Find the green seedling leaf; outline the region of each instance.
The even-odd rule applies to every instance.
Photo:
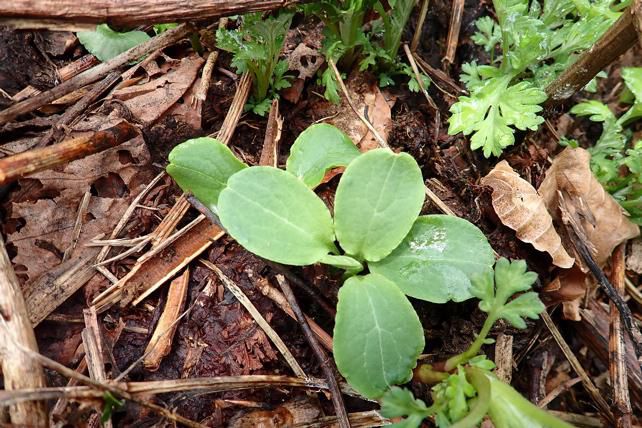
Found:
[[[170,162],[166,169],[182,190],[191,193],[201,202],[213,212],[217,212],[217,205],[220,192],[224,189],[230,176],[247,167],[244,163],[238,160],[226,145],[215,139],[207,137],[188,140],[174,148],[170,153],[168,158]]]
[[[178,26],[178,24],[176,23],[165,23],[163,24],[155,24],[154,23],[153,28],[156,34],[160,34],[164,32],[174,28]]]
[[[384,394],[382,398],[381,413],[384,417],[390,418],[399,417],[405,417],[405,419],[393,425],[397,428],[416,428],[420,426],[423,419],[430,416],[434,412],[432,408],[427,407],[425,403],[419,399],[415,399],[411,391],[394,386]]]
[[[368,398],[379,398],[393,385],[407,382],[410,378],[418,357],[424,346],[424,336],[420,321],[411,304],[395,284],[378,274],[370,274],[366,276],[357,276],[349,278],[340,289],[334,332],[334,356],[339,371],[356,390]]]
[[[462,366],[457,366],[457,373],[450,375],[449,377],[432,388],[432,393],[434,404],[437,410],[436,421],[438,426],[443,427],[449,426],[465,417],[469,411],[469,406],[468,401],[476,395],[476,390],[468,381]]]
[[[124,400],[120,400],[115,397],[111,392],[107,391],[103,393],[103,399],[104,403],[103,407],[103,411],[101,415],[101,423],[105,424],[111,417],[114,409],[120,409],[124,404]]]
[[[328,253],[336,251],[331,217],[327,208],[321,200],[299,180],[290,173],[276,168],[259,166],[240,170],[227,181],[227,186],[220,194],[218,202],[219,218],[229,234],[248,250],[266,259],[290,265],[310,265],[318,262]]]
[[[368,264],[371,271],[382,275],[394,282],[406,295],[436,303],[442,303],[452,300],[458,302],[474,297],[470,290],[472,278],[486,271],[492,271],[494,260],[493,250],[480,230],[466,220],[444,215],[420,216],[401,244],[386,258],[378,262]]]
[[[330,169],[342,166],[346,166],[361,153],[349,137],[336,127],[328,124],[316,124],[309,127],[298,136],[290,150],[290,155],[286,164],[286,170],[298,177],[309,187],[313,188],[320,184],[326,172]]]
[[[320,261],[321,263],[333,266],[350,272],[351,273],[357,273],[363,270],[363,265],[358,261],[350,257],[346,256],[339,256],[330,254],[326,254]]]
[[[532,404],[513,388],[500,380],[492,373],[476,368],[467,368],[467,373],[470,381],[478,391],[481,401],[489,402],[488,415],[496,428],[515,428],[519,427],[540,428],[572,428],[574,427]],[[491,388],[483,387],[488,384]],[[486,392],[486,388],[491,389]]]
[[[78,40],[90,53],[97,57],[100,61],[105,62],[122,53],[150,39],[146,33],[141,31],[131,31],[123,33],[115,32],[106,24],[101,24],[97,26],[95,31],[82,31],[77,33]]]
[[[515,294],[529,290],[537,278],[535,273],[527,271],[526,263],[522,260],[510,262],[504,258],[500,258],[495,265],[494,278],[492,272],[487,272],[473,279],[472,294],[481,300],[479,306],[481,310],[488,313],[492,321],[503,318],[516,328],[526,328],[524,318],[537,319],[539,315],[545,308],[536,293],[530,292],[523,294],[508,303],[508,299]]]
[[[465,135],[473,134],[471,141],[471,149],[483,149],[484,157],[499,156],[504,148],[515,143],[513,126],[521,130],[535,130],[545,120],[536,114],[543,109],[539,104],[546,100],[545,92],[526,81],[510,85],[513,76],[506,75],[490,79],[483,85],[476,85],[470,96],[462,96],[450,109],[452,115],[449,119],[449,134],[454,135],[461,132]]]
[[[348,165],[338,186],[335,197],[335,228],[337,237],[342,247],[348,255],[369,261],[378,261],[388,255],[403,239],[410,229],[421,209],[424,198],[424,186],[421,172],[415,160],[407,153],[395,154],[387,149],[376,149],[361,155]]]

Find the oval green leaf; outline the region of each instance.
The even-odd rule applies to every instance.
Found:
[[[222,224],[227,230],[229,234],[248,250],[266,259],[290,265],[307,265],[316,263],[330,252],[335,251],[332,221],[329,211],[320,198],[299,180],[288,172],[276,168],[259,166],[245,169],[233,175],[227,182],[227,186],[220,194],[218,202],[218,213]]]
[[[326,172],[331,169],[342,166],[346,166],[361,153],[349,137],[337,128],[331,125],[322,123],[310,126],[298,136],[290,150],[290,155],[286,164],[286,170],[298,177],[309,187],[313,188],[320,184]]]
[[[374,399],[381,397],[392,385],[404,383],[410,379],[418,357],[424,347],[424,335],[420,321],[413,307],[396,285],[380,275],[370,274],[366,276],[357,276],[349,278],[339,291],[339,299],[335,321],[333,353],[338,369],[352,387],[365,396]]]
[[[97,57],[100,61],[105,62],[122,53],[150,39],[150,38],[144,31],[131,31],[123,33],[113,31],[107,24],[101,24],[96,27],[95,31],[82,31],[77,33],[77,37],[81,44],[92,54]]]
[[[224,189],[229,178],[234,174],[242,169],[246,168],[245,164],[237,159],[227,146],[215,139],[207,137],[188,140],[174,148],[169,155],[169,164],[166,169],[182,190],[191,193],[201,202],[215,213],[220,192]]]
[[[398,246],[411,228],[421,209],[424,198],[424,185],[421,172],[415,160],[406,153],[395,154],[387,149],[376,149],[363,154],[349,164],[340,181],[335,198],[335,229],[338,240],[347,254],[369,261],[377,261],[382,259]]]
[[[491,269],[494,263],[494,253],[483,233],[474,225],[465,220],[451,216],[441,215],[420,216],[402,243],[385,259],[369,265],[370,270],[380,274],[397,284],[404,293],[410,296],[435,303],[443,303],[450,300],[460,302],[473,297],[470,291],[471,284],[470,279]]]

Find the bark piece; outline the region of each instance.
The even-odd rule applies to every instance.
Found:
[[[183,309],[186,299],[189,281],[189,267],[181,276],[172,281],[169,287],[167,299],[164,310],[160,317],[151,339],[145,351],[146,356],[143,362],[144,367],[150,371],[157,371],[162,360],[171,350],[173,337],[177,327],[177,321]]]
[[[552,258],[555,265],[564,268],[570,268],[574,263],[574,259],[570,257],[562,245],[561,239],[553,225],[552,218],[547,210],[543,199],[532,186],[515,172],[506,161],[502,161],[486,176],[480,182],[493,188],[492,197],[492,203],[495,211],[504,225],[516,231],[516,237],[524,242],[532,244],[537,250],[547,252]]]
[[[599,266],[603,266],[616,246],[625,241],[639,235],[639,227],[630,221],[626,216],[624,211],[611,195],[607,193],[590,171],[590,153],[582,148],[567,148],[555,158],[539,188],[539,192],[543,199],[549,212],[557,219],[562,219],[559,207],[560,200],[558,192],[563,192],[571,215],[576,217],[585,235],[585,239],[594,249],[594,258]]]

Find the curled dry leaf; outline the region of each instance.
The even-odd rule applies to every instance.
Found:
[[[573,216],[576,224],[582,228],[583,238],[587,240],[587,244],[595,250],[594,255],[595,260],[600,266],[604,265],[616,246],[625,241],[640,235],[639,227],[630,221],[621,207],[604,189],[593,175],[590,169],[590,153],[582,148],[568,148],[556,157],[539,189],[541,195],[548,209],[556,219],[561,218],[560,209],[560,191],[564,196],[565,210]]]
[[[560,237],[553,226],[552,219],[546,208],[543,200],[534,188],[514,171],[506,161],[502,161],[486,176],[480,182],[493,188],[492,197],[492,203],[495,211],[504,225],[516,231],[517,238],[524,242],[532,244],[537,250],[549,253],[553,260],[554,265],[564,268],[570,268],[574,263],[574,259],[570,257],[562,245]]]

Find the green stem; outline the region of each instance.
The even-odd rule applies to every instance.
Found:
[[[479,334],[469,348],[465,351],[448,359],[445,364],[445,371],[448,372],[456,368],[460,364],[464,364],[474,357],[478,354],[492,327],[496,320],[493,311],[491,311],[485,321]]]
[[[432,365],[428,364],[423,364],[418,367],[414,371],[413,377],[417,380],[425,384],[432,385],[436,384],[448,378],[449,373],[441,371],[434,370]]]

